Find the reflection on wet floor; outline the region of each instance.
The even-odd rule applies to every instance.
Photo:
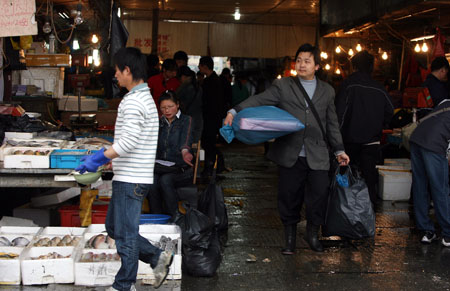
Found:
[[[334,238],[324,240],[325,253],[316,253],[310,250],[302,238],[305,232],[305,220],[298,225],[296,256],[283,256],[280,252],[283,241],[282,226],[278,217],[276,197],[277,187],[277,169],[275,165],[263,157],[264,147],[233,144],[223,148],[227,167],[232,167],[232,172],[220,174],[219,182],[223,188],[229,217],[229,229],[224,243],[222,263],[215,276],[208,278],[197,278],[184,274],[181,281],[170,281],[157,290],[358,290],[450,290],[450,248],[444,248],[437,242],[430,245],[419,244],[419,235],[415,232],[411,206],[406,202],[393,203],[389,201],[382,202],[377,208],[376,219],[377,225],[375,238],[357,241],[346,241]],[[91,288],[68,285],[50,285],[42,287],[28,287],[6,288],[10,290],[104,290],[103,287]],[[151,286],[141,285],[138,281],[137,290],[153,290]]]

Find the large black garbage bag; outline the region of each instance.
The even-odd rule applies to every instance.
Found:
[[[210,243],[207,249],[197,248],[183,247],[183,270],[189,274],[193,276],[204,277],[209,277],[214,275],[220,264],[222,259],[220,247],[220,243],[219,238],[217,232],[213,232],[210,238]]]
[[[188,208],[185,215],[179,213],[175,220],[175,223],[180,226],[182,233],[182,243],[183,247],[199,248],[206,249],[209,247],[211,237],[214,227],[213,221],[207,216],[196,209]]]
[[[359,175],[354,177],[349,166],[346,172],[342,176],[338,176],[341,181],[337,182],[337,175],[339,172],[340,168],[337,169],[332,181],[330,188],[330,192],[326,220],[326,224],[323,230],[323,236],[330,236],[335,235],[351,239],[359,239],[369,237],[373,237],[375,232],[375,215],[371,203],[367,186],[364,181]],[[345,185],[347,180],[347,185]]]
[[[228,229],[228,219],[227,210],[224,199],[224,195],[221,187],[215,184],[215,173],[213,173],[213,178],[212,176],[211,181],[199,198],[198,205],[198,209],[209,217],[214,221],[215,226],[217,230],[222,231]]]

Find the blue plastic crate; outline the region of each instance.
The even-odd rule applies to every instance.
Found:
[[[81,158],[89,154],[89,151],[85,149],[61,149],[59,150],[55,150],[51,153],[50,158],[50,168],[64,168],[73,169],[77,167],[82,163]]]

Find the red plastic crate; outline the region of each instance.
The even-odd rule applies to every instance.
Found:
[[[59,208],[61,226],[68,227],[80,227],[81,225],[79,214],[79,205],[66,205]],[[108,205],[92,205],[92,224],[103,224],[105,223]]]

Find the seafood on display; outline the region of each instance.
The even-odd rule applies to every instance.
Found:
[[[175,253],[177,252],[177,250],[178,240],[175,239],[173,240],[169,237],[162,235],[159,241],[157,242],[151,241],[152,244],[156,247],[160,248],[160,249]]]
[[[14,253],[10,253],[0,252],[0,260],[3,260],[14,259],[18,258],[19,254]]]
[[[11,241],[7,238],[3,236],[1,237],[0,238],[0,246],[9,246],[24,247],[28,245],[30,241],[27,238],[23,237],[17,237],[15,238]]]
[[[70,254],[66,256],[64,256],[56,252],[52,252],[44,255],[41,255],[37,257],[31,257],[32,260],[49,259],[55,259],[70,258],[71,256]]]
[[[101,262],[114,261],[118,261],[120,260],[120,256],[116,253],[112,254],[113,253],[99,253],[99,254],[91,252],[90,252],[83,254],[81,257],[80,262]]]
[[[85,246],[85,248],[104,249],[115,249],[116,247],[115,242],[116,241],[107,235],[99,234],[90,238],[87,242]]]
[[[42,247],[63,246],[76,246],[80,240],[82,238],[75,236],[77,237],[71,237],[70,235],[66,235],[62,238],[57,236],[52,238],[45,237],[40,239],[32,245],[36,247]]]

